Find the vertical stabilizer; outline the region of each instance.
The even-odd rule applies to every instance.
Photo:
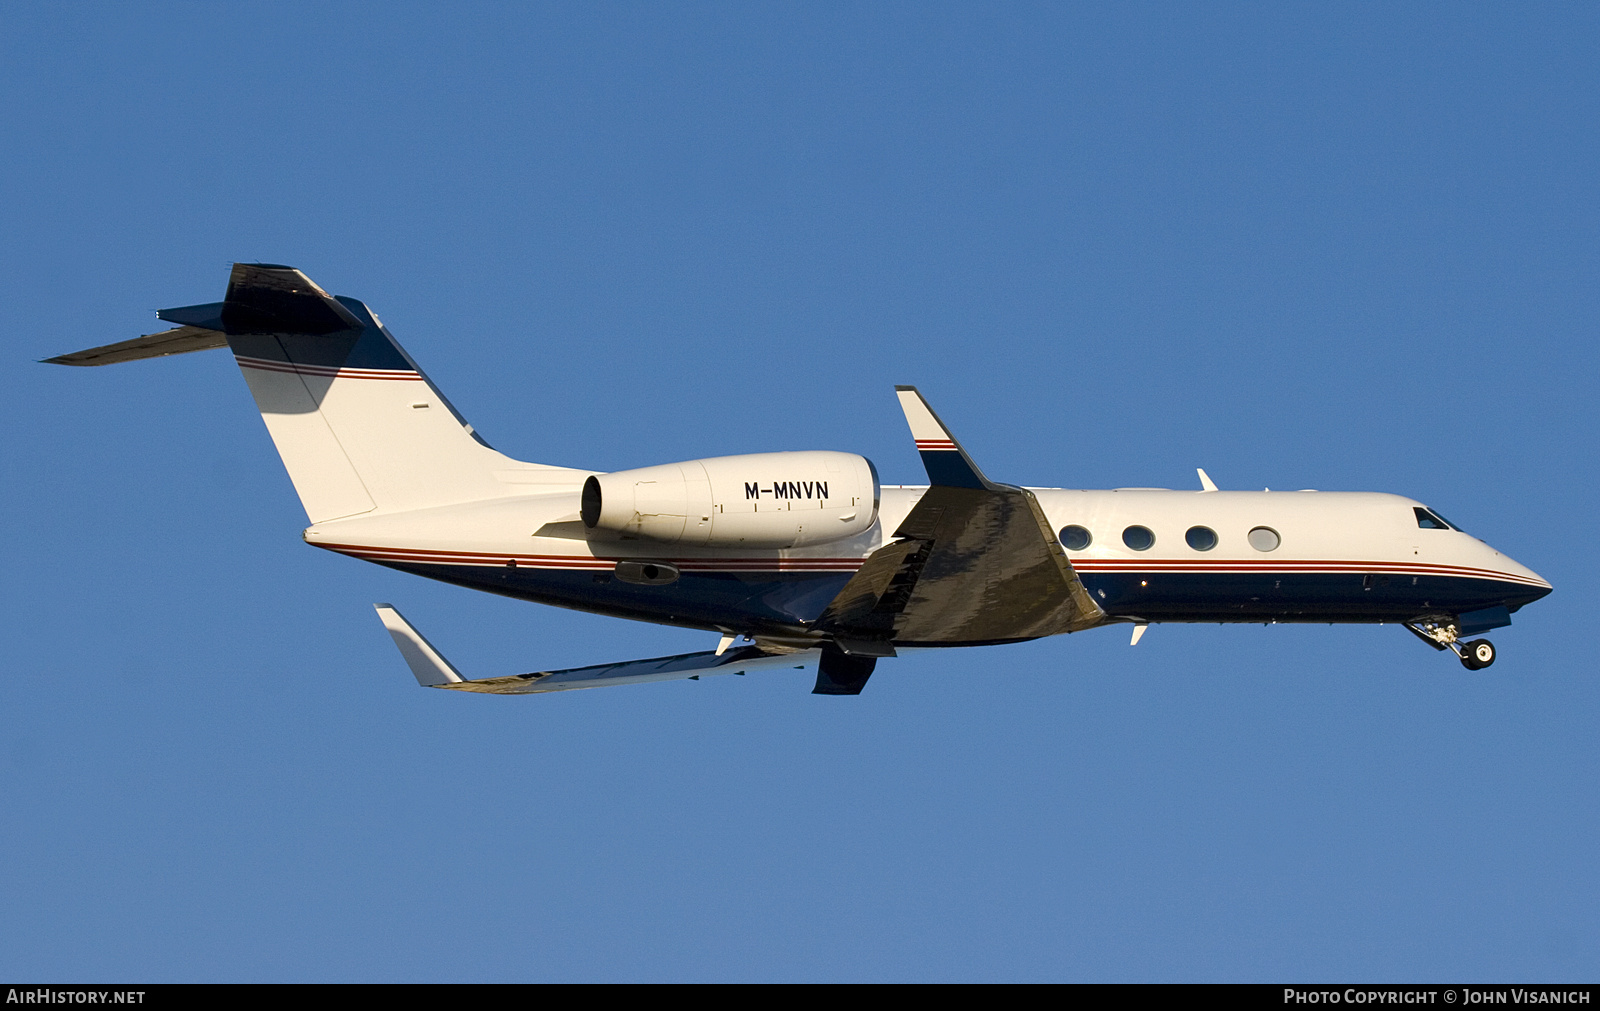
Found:
[[[363,303],[329,295],[297,269],[278,265],[235,264],[224,303],[161,311],[162,319],[223,330],[312,523],[372,512],[395,512],[504,496],[516,490],[496,478],[496,471],[531,469],[489,448],[474,433]],[[563,468],[546,468],[559,485]],[[573,486],[580,485],[585,472],[573,472]]]
[[[96,366],[229,346],[234,354],[312,524],[361,514],[397,512],[525,494],[530,489],[578,492],[589,472],[517,462],[489,448],[472,430],[361,301],[327,293],[294,267],[269,264],[234,264],[224,301],[160,310],[156,316],[176,326],[164,332],[48,359],[57,365]]]

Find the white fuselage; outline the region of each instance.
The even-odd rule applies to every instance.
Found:
[[[1112,621],[1403,621],[1503,604],[1511,610],[1550,591],[1548,582],[1475,537],[1450,528],[1420,526],[1417,501],[1380,493],[1184,491],[1141,489],[1086,491],[1041,488],[1033,493],[1056,532],[1073,525],[1087,531],[1090,543],[1080,547],[1063,537],[1072,565]],[[304,536],[314,545],[456,583],[530,599],[647,620],[739,631],[798,629],[812,620],[868,555],[883,545],[927,489],[909,486],[883,486],[877,523],[860,535],[799,548],[692,547],[586,529],[579,519],[579,488],[570,486],[508,486],[505,496],[477,503],[345,519],[313,525]],[[610,579],[620,562],[660,562],[675,573],[668,584],[641,586]],[[1149,547],[1139,535],[1124,536],[1131,526],[1148,530]]]

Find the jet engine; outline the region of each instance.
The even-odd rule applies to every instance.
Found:
[[[745,455],[696,460],[591,476],[582,491],[581,517],[587,528],[664,543],[724,547],[789,548],[835,541],[868,531],[876,520],[880,486],[874,466],[862,456],[838,452],[812,451]]]

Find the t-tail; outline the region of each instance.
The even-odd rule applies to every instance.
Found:
[[[330,295],[296,269],[276,264],[234,264],[224,301],[162,310],[156,315],[177,328],[129,341],[48,359],[60,365],[99,365],[229,346],[237,361],[312,524],[367,513],[389,513],[501,497],[510,491],[503,477],[509,472],[548,471],[552,480],[569,473],[579,485],[587,472],[529,466],[506,457],[484,443],[360,300]]]

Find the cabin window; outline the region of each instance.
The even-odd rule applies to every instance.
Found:
[[[1079,551],[1088,547],[1092,541],[1092,535],[1085,527],[1078,525],[1069,525],[1061,529],[1059,536],[1060,541],[1064,548],[1071,551]]]
[[[1271,528],[1262,526],[1251,529],[1247,536],[1248,543],[1256,550],[1264,552],[1271,552],[1280,546],[1281,539],[1278,533]]]
[[[1217,536],[1214,530],[1204,526],[1193,526],[1187,531],[1185,537],[1186,543],[1193,549],[1197,551],[1209,551],[1217,545]]]
[[[1415,506],[1414,511],[1419,528],[1426,529],[1454,529],[1454,527],[1437,514],[1425,508]]]
[[[1138,525],[1134,525],[1126,528],[1123,532],[1122,539],[1126,546],[1136,551],[1148,550],[1155,542],[1155,536],[1149,528]]]

